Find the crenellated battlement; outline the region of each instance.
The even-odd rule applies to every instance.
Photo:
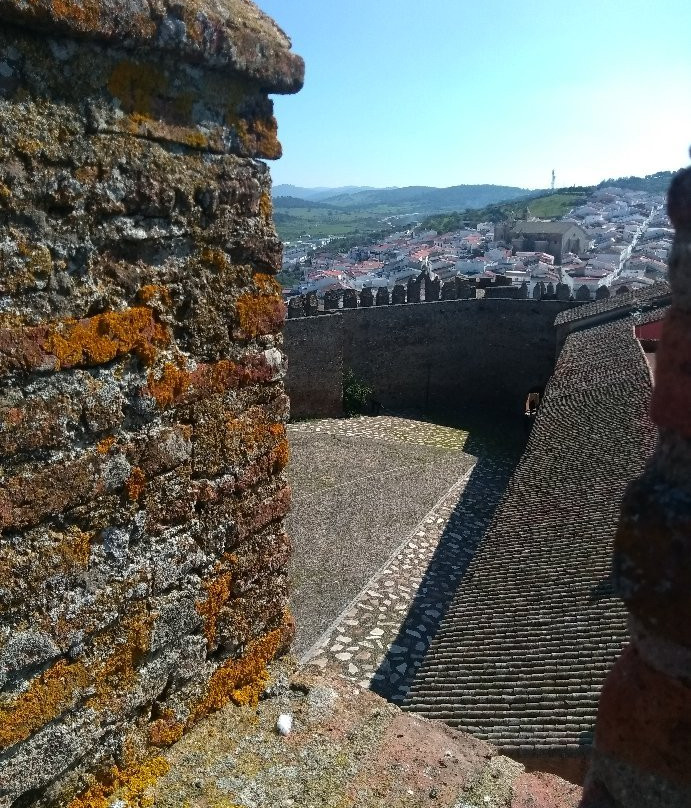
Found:
[[[291,319],[348,309],[368,308],[392,305],[427,303],[452,300],[497,299],[574,302],[583,303],[608,299],[612,296],[608,287],[600,286],[595,292],[585,285],[572,289],[568,284],[537,282],[530,294],[528,285],[525,281],[519,286],[513,286],[500,275],[492,282],[488,279],[474,281],[458,277],[443,282],[425,276],[421,279],[411,279],[407,285],[397,284],[390,291],[388,287],[371,288],[367,287],[360,291],[353,289],[326,290],[322,304],[315,293],[293,296],[288,299],[287,316]],[[619,286],[614,296],[629,294],[629,289],[625,286]]]

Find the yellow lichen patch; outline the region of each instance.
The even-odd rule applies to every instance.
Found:
[[[285,426],[280,423],[268,423],[259,419],[255,421],[251,418],[252,410],[243,418],[228,417],[226,421],[227,426],[226,445],[229,453],[236,455],[242,454],[246,459],[267,451],[270,445],[285,439]]]
[[[75,526],[66,529],[64,539],[60,546],[60,552],[65,563],[70,566],[86,567],[90,558],[91,544],[93,534],[84,532]]]
[[[249,124],[244,120],[239,120],[236,125],[240,141],[248,152],[270,159],[279,159],[282,154],[282,148],[277,136],[278,132],[277,122],[273,115],[267,118],[253,120]]]
[[[155,804],[150,792],[157,780],[169,772],[170,764],[162,757],[155,757],[136,766],[122,770],[115,766],[95,784],[70,802],[68,808],[108,808],[118,800],[128,808],[149,808]]]
[[[77,168],[74,173],[76,180],[81,183],[93,183],[98,179],[99,173],[98,167],[94,165],[85,165]]]
[[[181,138],[185,144],[193,148],[202,149],[207,149],[209,146],[209,138],[201,132],[193,130],[183,133]]]
[[[109,312],[82,320],[70,320],[52,325],[41,347],[47,352],[55,356],[61,368],[105,363],[121,355],[133,352],[145,363],[151,363],[156,355],[156,347],[168,344],[169,338],[166,328],[155,320],[151,309],[146,307],[135,307],[119,312]]]
[[[28,269],[40,275],[48,275],[52,269],[52,258],[49,249],[44,245],[31,245],[23,241],[19,241],[18,246],[18,252],[24,258]]]
[[[275,655],[281,641],[282,631],[278,628],[263,637],[249,643],[245,654],[238,659],[228,660],[215,671],[209,682],[206,695],[192,710],[187,726],[190,726],[209,713],[221,708],[231,701],[239,705],[256,704],[268,681],[267,664]]]
[[[273,209],[272,201],[270,195],[266,193],[262,193],[260,200],[259,206],[260,212],[266,221],[269,221],[271,217]]]
[[[138,467],[134,467],[125,483],[125,491],[128,498],[133,501],[138,500],[146,486],[146,477],[143,471]]]
[[[112,95],[119,100],[124,110],[143,122],[151,116],[153,109],[153,101],[156,95],[166,95],[168,87],[168,81],[165,75],[152,64],[144,64],[128,60],[124,60],[116,65],[109,78],[107,86]]]
[[[212,580],[204,583],[204,587],[206,591],[206,599],[195,604],[197,612],[204,619],[204,632],[207,642],[207,646],[212,646],[215,640],[218,617],[221,610],[230,597],[232,576],[230,572],[224,571]]]
[[[190,373],[171,363],[166,363],[158,380],[150,373],[147,379],[146,392],[155,399],[159,407],[164,408],[182,399],[190,386]]]
[[[10,234],[16,245],[16,255],[11,254],[12,262],[0,256],[0,273],[3,277],[0,285],[4,294],[20,294],[39,280],[45,281],[49,278],[53,268],[52,256],[48,248],[41,244],[33,245],[29,243],[16,231],[11,229]],[[17,254],[21,259],[21,267],[15,264]],[[0,203],[3,196],[0,192]]]
[[[0,202],[6,202],[11,198],[12,194],[11,189],[0,181]]]
[[[285,315],[285,308],[281,297],[277,294],[269,296],[245,294],[239,297],[236,305],[237,321],[243,336],[250,338],[278,332],[282,326]]]
[[[281,293],[281,285],[274,276],[267,273],[259,272],[255,272],[253,276],[253,280],[261,292],[272,295]]]
[[[179,740],[182,736],[184,732],[184,725],[176,719],[174,713],[170,710],[164,710],[162,716],[151,723],[148,729],[149,741],[151,745],[158,747],[168,747]]]
[[[28,156],[33,156],[41,150],[42,146],[41,142],[36,139],[20,138],[16,142],[16,148],[21,153]]]
[[[63,659],[57,662],[32,682],[26,690],[6,703],[0,703],[0,748],[6,748],[26,739],[34,732],[72,706],[79,690],[87,686],[89,682],[89,674],[81,663],[70,663]]]
[[[118,628],[118,636],[104,634],[97,643],[97,649],[104,652],[105,658],[89,671],[90,685],[94,691],[86,705],[97,711],[105,710],[129,691],[135,682],[137,667],[140,661],[150,648],[151,628],[153,617],[141,606],[134,614],[122,622]]]
[[[212,267],[219,270],[228,270],[231,266],[231,262],[229,256],[222,250],[206,247],[201,250],[201,258],[203,262]]]

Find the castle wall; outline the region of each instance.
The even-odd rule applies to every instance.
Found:
[[[269,169],[256,158],[280,155],[268,92],[298,89],[303,63],[289,53],[287,39],[250,4],[227,0],[227,17],[219,18],[213,3],[175,4],[160,18],[144,0],[118,4],[2,1],[0,5],[0,777],[0,806],[59,805],[81,791],[73,806],[105,805],[108,788],[119,787],[131,795],[165,765],[154,750],[169,745],[206,714],[228,702],[251,702],[263,688],[265,664],[290,640],[286,566],[291,547],[282,527],[290,496],[283,470],[289,456],[284,424],[288,414],[281,335],[284,309],[275,275],[282,251],[272,223]]]
[[[375,399],[389,409],[423,409],[486,408],[520,415],[528,390],[545,385],[554,368],[556,343],[554,318],[574,303],[552,300],[472,299],[345,309],[327,316],[289,319],[285,325],[286,349],[289,359],[287,388],[300,404],[300,413],[312,415],[331,414],[313,409],[308,413],[301,411],[302,404],[321,377],[333,398],[335,380],[332,366],[326,366],[324,352],[338,352],[340,340],[343,365],[372,387]]]
[[[289,359],[286,380],[286,391],[290,399],[290,413],[292,419],[311,417],[340,417],[343,413],[343,318],[336,315],[287,320],[284,335],[284,350]]]

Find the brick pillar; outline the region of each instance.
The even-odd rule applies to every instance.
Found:
[[[669,263],[669,278],[673,294],[672,308],[667,316],[657,357],[652,414],[660,429],[658,445],[641,478],[631,485],[624,499],[615,545],[614,568],[616,590],[630,611],[631,642],[613,668],[603,687],[598,712],[593,760],[582,807],[615,806],[619,808],[679,808],[691,805],[691,170],[678,173],[669,192],[668,211],[677,232]]]
[[[98,774],[110,769],[109,783],[138,778],[137,767],[215,708],[255,700],[265,681],[265,665],[289,639],[287,569],[290,545],[282,526],[290,495],[283,471],[288,455],[281,330],[285,312],[276,275],[282,252],[272,221],[270,175],[262,159],[281,154],[269,93],[295,92],[302,84],[303,65],[275,24],[247,0],[196,0],[192,3],[142,0],[0,0],[0,564],[0,805],[61,805],[81,791],[80,806],[106,804]],[[161,771],[159,760],[144,771]]]

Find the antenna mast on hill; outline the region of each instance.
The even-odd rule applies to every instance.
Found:
[[[556,178],[555,171],[553,168],[551,178],[551,192],[554,193],[555,189],[555,182]]]

